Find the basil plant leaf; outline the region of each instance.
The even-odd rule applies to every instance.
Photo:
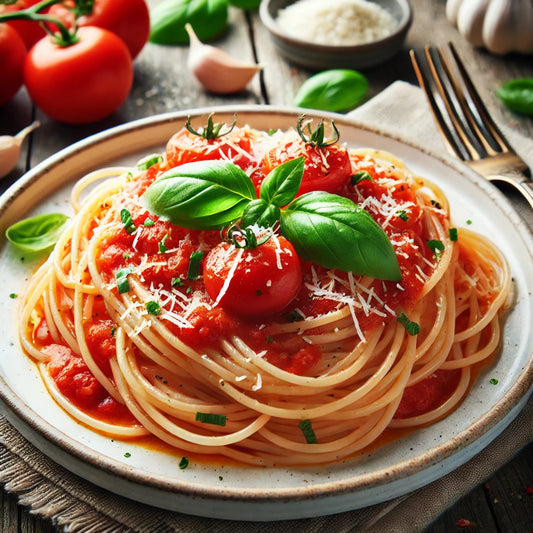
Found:
[[[497,96],[502,100],[506,107],[516,112],[528,115],[533,115],[533,78],[523,78],[509,81],[503,84],[496,92]]]
[[[274,168],[263,181],[260,188],[260,198],[275,206],[282,207],[290,203],[296,195],[301,184],[304,170],[304,158],[300,157],[288,161]]]
[[[151,24],[150,41],[157,44],[174,45],[189,44],[189,38],[184,25],[190,23],[199,39],[203,41],[212,39],[223,33],[227,26],[228,14],[228,0],[164,0],[151,10],[150,14]]]
[[[219,228],[240,218],[245,206],[252,200],[256,199],[256,192],[252,182],[245,172],[231,162],[216,160],[214,161],[198,161],[184,164],[174,168],[161,175],[155,182],[150,185],[141,198],[142,205],[151,213],[174,224],[193,229],[214,229]]]
[[[267,202],[263,199],[258,199],[252,201],[245,207],[240,224],[242,228],[245,228],[256,224],[258,226],[262,228],[269,228],[274,226],[280,218],[280,208]]]
[[[62,233],[68,217],[59,213],[39,215],[24,219],[10,226],[6,231],[6,237],[12,244],[23,250],[30,252],[40,252],[48,250],[54,246]]]
[[[312,192],[303,195],[293,201],[281,214],[281,233],[292,243],[300,257],[327,267],[369,276],[378,279],[399,281],[401,277],[399,266],[392,244],[382,229],[367,212],[348,199],[334,194],[323,192]]]
[[[293,102],[295,106],[306,108],[337,112],[347,111],[353,109],[359,105],[365,98],[369,88],[369,84],[367,79],[364,75],[357,71],[348,69],[334,69],[323,71],[308,78],[300,87],[296,94]]]

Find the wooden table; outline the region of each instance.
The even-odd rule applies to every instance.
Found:
[[[136,60],[134,85],[128,100],[119,111],[101,122],[85,126],[67,126],[49,119],[34,107],[23,88],[14,100],[0,109],[0,134],[14,134],[36,118],[40,120],[41,125],[24,151],[18,168],[1,183],[2,190],[39,162],[63,148],[89,135],[128,121],[170,111],[219,105],[250,104],[290,105],[293,96],[300,85],[311,73],[287,63],[274,49],[269,37],[255,12],[248,13],[231,8],[229,31],[216,44],[237,57],[258,61],[265,65],[262,75],[256,77],[245,92],[230,96],[218,96],[205,93],[186,69],[187,47],[164,47],[148,44]],[[442,44],[453,41],[467,64],[489,109],[496,121],[529,136],[533,136],[533,119],[515,114],[505,109],[494,93],[502,81],[522,77],[533,77],[533,58],[524,56],[497,57],[476,49],[466,42],[447,21],[444,14],[445,0],[411,0],[415,15],[406,45],[399,55],[386,64],[365,72],[370,82],[370,98],[396,80],[415,81],[408,55],[408,48],[420,48],[430,40],[431,44]],[[527,487],[533,487],[533,447],[529,446],[511,462],[441,516],[428,530],[434,532],[461,531],[456,522],[464,517],[475,524],[475,531],[492,532],[529,532],[533,517],[533,496],[526,492]],[[50,524],[31,515],[18,505],[15,497],[0,490],[0,530],[4,532],[54,531]],[[149,0],[148,4],[153,7],[159,0]]]

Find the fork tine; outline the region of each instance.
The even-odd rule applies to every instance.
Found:
[[[420,65],[420,62],[416,53],[414,50],[410,50],[410,55],[413,66],[419,85],[423,90],[428,100],[432,112],[436,121],[439,131],[443,138],[446,149],[452,155],[464,159],[465,157],[445,119],[435,99],[426,75]]]
[[[451,41],[448,45],[471,99],[472,102],[479,115],[483,127],[487,130],[494,140],[499,148],[499,152],[513,151],[512,147],[510,146],[498,127],[492,119],[483,102],[453,44]],[[491,149],[488,153],[498,153]]]

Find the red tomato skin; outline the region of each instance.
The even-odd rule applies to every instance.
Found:
[[[74,124],[84,124],[98,121],[111,114],[126,100],[133,82],[133,65],[129,51],[121,39],[107,30],[95,27],[83,27],[78,30],[79,41],[71,46],[62,47],[52,42],[49,37],[42,38],[28,53],[24,65],[24,82],[33,101],[46,114],[58,121]]]
[[[37,22],[25,20],[13,20],[6,23],[16,30],[24,42],[27,50],[28,50],[38,41],[46,35],[46,33],[42,27]],[[3,13],[13,12],[28,8],[40,1],[41,0],[18,0],[15,4],[9,5],[0,5],[0,14]]]
[[[150,29],[150,20],[149,11],[145,0],[95,0],[92,14],[79,17],[77,22],[79,27],[88,26],[96,26],[110,31],[120,37],[129,49],[132,59],[138,55],[148,40]],[[54,4],[49,10],[49,14],[59,18],[68,28],[73,26],[73,14],[62,4]]]
[[[26,54],[26,47],[20,35],[10,26],[6,24],[0,24],[0,70],[2,78],[0,85],[0,107],[11,100],[21,87],[23,82],[23,67]]]
[[[291,244],[284,237],[277,237],[281,250],[279,258],[282,268],[278,267],[277,245],[274,238],[254,249],[244,250],[228,286],[219,302],[224,309],[237,315],[248,316],[263,316],[282,311],[298,293],[302,283],[302,272],[299,258]],[[223,242],[211,250],[205,259],[204,268],[204,282],[206,290],[211,298],[216,301],[222,289],[231,269],[238,257],[239,249],[229,243]]]

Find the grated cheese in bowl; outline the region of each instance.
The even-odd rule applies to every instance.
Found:
[[[280,28],[289,35],[295,38],[319,44],[339,46],[348,46],[362,44],[382,39],[392,34],[397,24],[393,16],[378,4],[364,0],[300,0],[279,11],[276,20]]]

